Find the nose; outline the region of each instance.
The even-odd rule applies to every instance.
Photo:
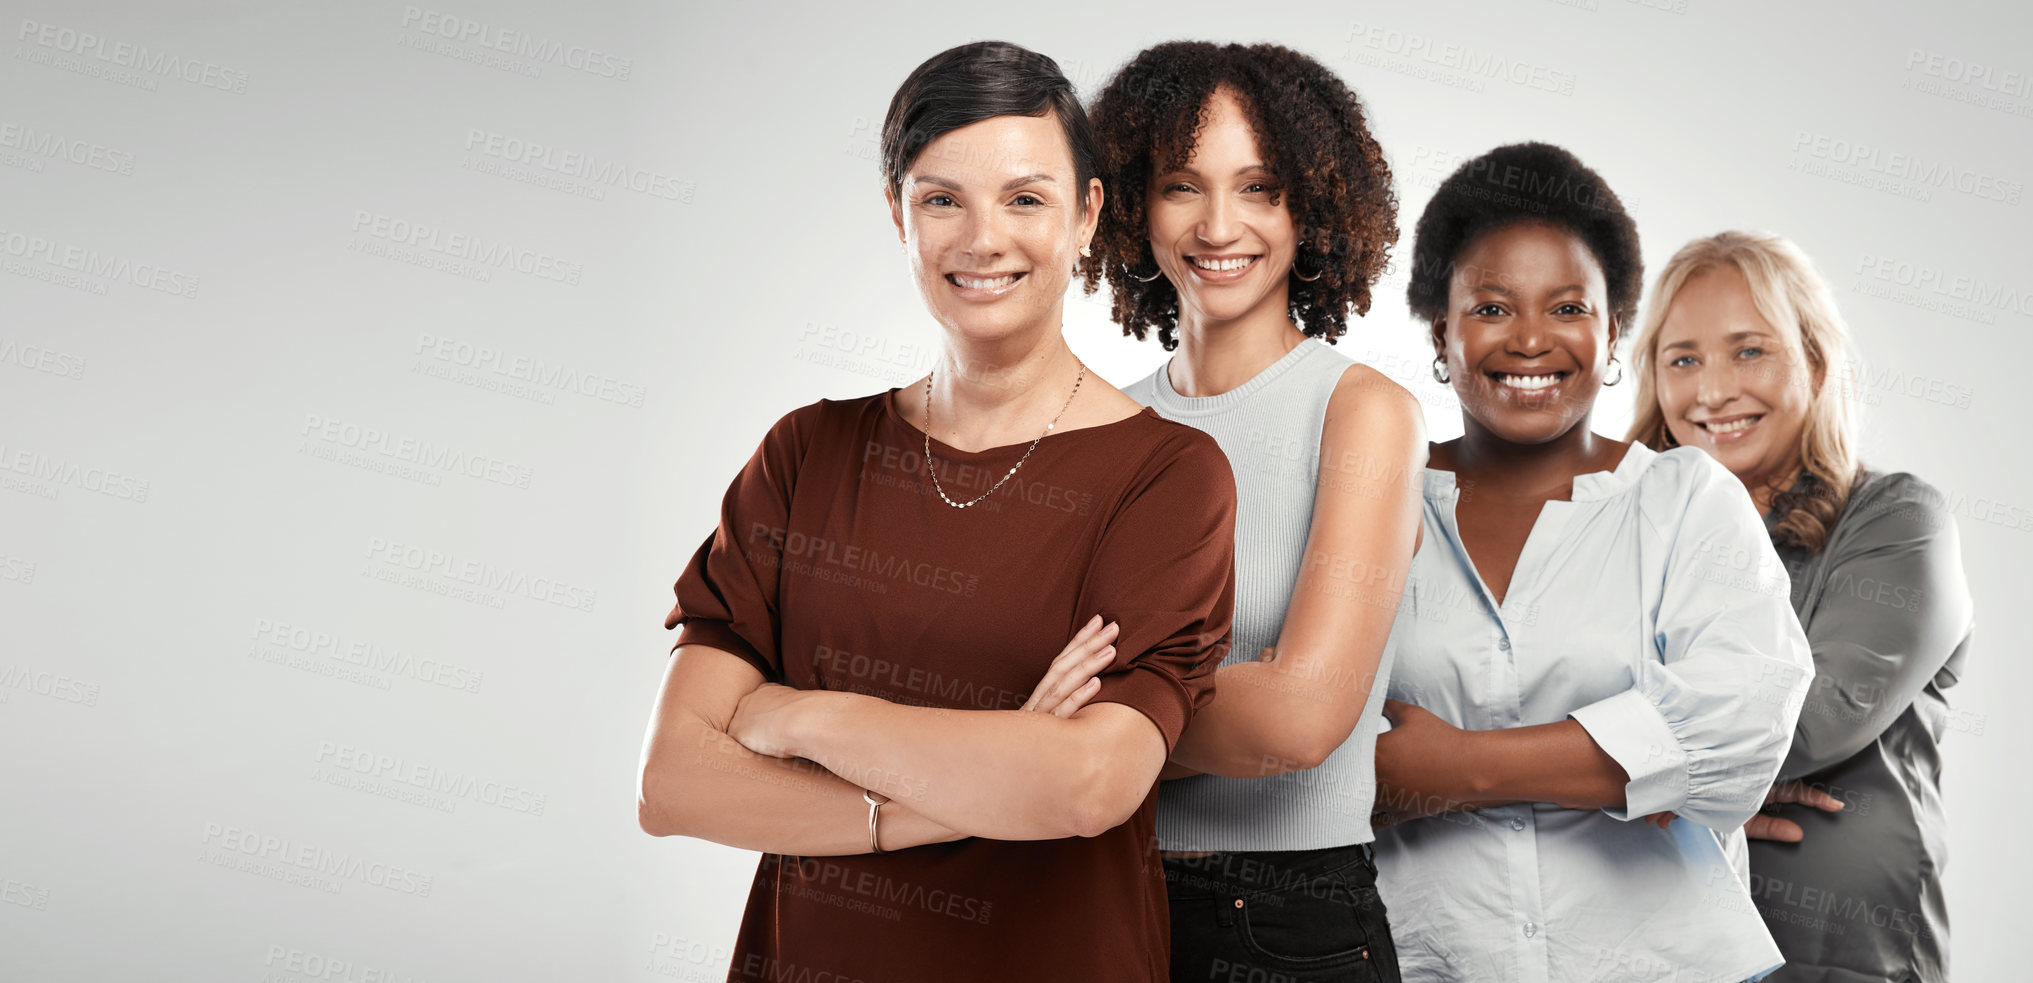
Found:
[[[1709,410],[1718,409],[1732,401],[1742,391],[1737,371],[1730,366],[1706,363],[1697,370],[1695,398],[1697,405]]]
[[[1237,220],[1234,205],[1225,195],[1214,194],[1207,197],[1195,235],[1204,243],[1212,247],[1219,248],[1233,243],[1240,237],[1240,224]]]
[[[1521,358],[1534,358],[1548,353],[1552,349],[1551,334],[1541,315],[1533,312],[1527,312],[1511,319],[1512,331],[1507,340],[1506,351]]]
[[[1008,240],[1008,231],[1001,208],[971,209],[968,219],[969,223],[963,251],[977,266],[1001,256],[1006,251]]]

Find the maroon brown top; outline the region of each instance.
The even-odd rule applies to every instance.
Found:
[[[1231,639],[1235,494],[1229,462],[1210,435],[1144,410],[1122,421],[1047,435],[1015,475],[981,503],[959,510],[941,500],[924,472],[923,431],[900,417],[894,388],[883,394],[801,406],[775,424],[724,498],[720,524],[679,578],[666,628],[684,624],[677,644],[703,644],[743,656],[770,679],[799,688],[856,691],[902,703],[964,709],[1018,709],[1072,634],[1095,613],[1121,623],[1116,655],[1093,702],[1121,702],[1149,716],[1172,747],[1193,711],[1212,698],[1214,673]],[[1023,842],[973,839],[862,856],[762,856],[735,950],[729,980],[941,981],[1166,980],[1169,926],[1162,869],[1154,849],[1155,786],[1129,821],[1096,837]],[[1029,442],[969,452],[931,442],[940,484],[956,502],[978,496],[1018,462]]]

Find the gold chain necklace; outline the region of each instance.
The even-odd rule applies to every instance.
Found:
[[[935,488],[942,499],[949,505],[956,508],[966,508],[981,501],[992,494],[1018,470],[1045,435],[1050,433],[1078,391],[1081,383],[1084,379],[1085,365],[1075,356],[1081,368],[1075,385],[1066,402],[1038,438],[1034,439],[1022,458],[990,488],[979,496],[966,502],[956,502],[945,494],[938,480],[929,445],[929,433],[932,428],[931,408],[933,376],[928,373],[925,398],[927,419],[924,437],[924,457]]]

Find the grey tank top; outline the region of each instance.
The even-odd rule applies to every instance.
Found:
[[[1222,665],[1257,659],[1264,648],[1276,644],[1297,579],[1312,517],[1324,417],[1333,390],[1353,359],[1310,337],[1251,379],[1230,391],[1207,397],[1183,397],[1169,383],[1169,362],[1122,391],[1166,417],[1198,428],[1213,436],[1229,457],[1236,485],[1238,508],[1235,532],[1236,588],[1231,650]],[[1361,719],[1350,737],[1317,768],[1256,779],[1202,775],[1161,784],[1155,827],[1162,850],[1255,851],[1322,849],[1373,841],[1370,813],[1375,791],[1374,750],[1395,646],[1387,645]]]

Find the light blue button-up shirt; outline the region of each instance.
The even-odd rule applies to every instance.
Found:
[[[1736,478],[1701,450],[1679,447],[1661,454],[1634,443],[1615,470],[1576,476],[1570,501],[1548,501],[1528,536],[1502,605],[1496,603],[1462,545],[1454,507],[1475,489],[1458,487],[1452,471],[1424,472],[1424,536],[1392,635],[1397,655],[1388,693],[1467,729],[1517,728],[1574,718],[1630,775],[1623,809],[1578,810],[1545,803],[1496,807],[1411,821],[1379,831],[1377,865],[1405,980],[1537,983],[1670,980],[1733,983],[1774,970],[1782,960],[1748,894],[1741,825],[1757,810],[1785,755],[1813,671],[1809,648],[1789,603],[1789,583],[1755,507]],[[1667,830],[1637,820],[1662,810],[1680,814]]]

